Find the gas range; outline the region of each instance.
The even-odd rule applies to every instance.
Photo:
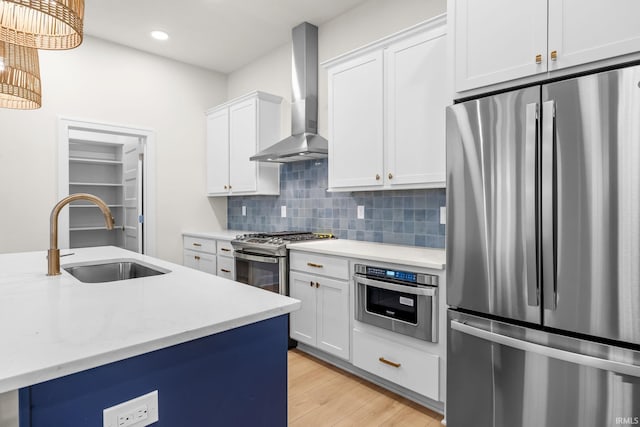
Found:
[[[332,234],[295,231],[280,231],[282,232],[260,233],[254,233],[239,235],[235,239],[231,241],[234,250],[247,253],[254,253],[275,256],[286,256],[286,245],[291,243],[334,238]]]

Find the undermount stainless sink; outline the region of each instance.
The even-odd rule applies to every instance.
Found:
[[[63,269],[80,281],[86,283],[100,283],[118,281],[165,274],[171,272],[169,270],[148,264],[132,259],[114,259],[95,262],[91,262],[72,264],[63,267]]]

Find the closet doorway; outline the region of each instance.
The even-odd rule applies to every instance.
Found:
[[[155,248],[154,209],[154,149],[152,130],[87,121],[59,118],[59,199],[73,193],[89,193],[98,196],[107,203],[115,220],[114,230],[107,230],[100,210],[93,204],[83,201],[73,202],[61,212],[59,223],[59,248],[74,248],[111,245],[154,256]]]

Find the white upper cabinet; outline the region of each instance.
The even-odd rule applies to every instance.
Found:
[[[445,107],[450,103],[447,94],[445,15],[433,19],[329,61],[323,64],[328,70],[329,102],[329,189],[335,191],[432,188],[445,186]]]
[[[429,33],[421,33],[390,45],[385,51],[386,124],[385,135],[385,183],[389,186],[422,185],[431,187],[440,186],[444,187],[445,179],[445,108],[447,104],[446,43],[443,27],[440,31],[433,31]]]
[[[556,59],[549,62],[549,70],[568,67],[640,51],[640,26],[637,21],[640,14],[640,2],[636,0],[617,0],[613,2],[601,0],[554,0],[549,2],[549,25],[548,29],[549,41],[549,55],[555,51]]]
[[[640,51],[640,26],[636,22],[640,12],[640,2],[633,0],[621,0],[614,3],[600,0],[531,0],[524,2],[516,2],[508,0],[449,0],[449,8],[453,9],[455,78],[455,91],[459,92],[533,76],[554,77],[546,73],[634,53]]]
[[[328,163],[329,173],[329,186],[333,188],[342,187],[376,186],[382,183],[381,179],[383,159],[383,56],[382,51],[374,51],[345,62],[329,70],[329,159]]]
[[[456,83],[455,88],[458,92],[495,83],[514,79],[546,71],[547,9],[547,0],[530,0],[524,1],[502,0],[455,0],[455,78]]]
[[[279,141],[280,135],[280,104],[283,98],[261,92],[255,92],[243,97],[233,100],[207,111],[207,192],[209,196],[217,196],[259,194],[279,195],[279,164],[255,162],[248,160],[253,154]]]

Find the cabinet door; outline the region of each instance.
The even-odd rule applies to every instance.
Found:
[[[444,27],[439,30],[418,35],[390,46],[385,52],[386,115],[385,144],[386,154],[385,185],[424,184],[431,186],[445,186],[445,108],[448,104],[446,85],[446,41]]]
[[[344,359],[349,359],[349,309],[348,286],[349,282],[317,277],[315,281],[317,285],[316,289],[317,295],[316,309],[317,327],[317,347],[322,350],[335,355]]]
[[[301,308],[297,311],[290,313],[290,337],[308,345],[316,346],[316,299],[317,293],[315,285],[317,280],[315,276],[295,272],[291,272],[289,278],[290,296],[301,301]]]
[[[234,258],[218,255],[217,258],[217,276],[224,277],[235,281],[235,262]]]
[[[207,115],[207,193],[211,195],[228,193],[229,177],[229,115],[227,107]]]
[[[256,99],[252,99],[233,105],[229,107],[229,166],[231,191],[232,193],[256,191],[257,175],[257,163],[248,159],[257,152],[257,133]]]
[[[600,0],[555,0],[549,2],[549,54],[555,51],[557,55],[557,60],[549,60],[549,66],[550,70],[562,68],[639,51],[640,47],[640,26],[637,21],[640,14],[640,3],[636,0],[618,0],[613,3]]]
[[[455,88],[458,92],[547,71],[547,0],[514,1],[510,0],[455,0],[454,20],[455,32]],[[539,64],[535,59],[540,54]]]
[[[380,50],[348,61],[329,70],[329,188],[341,188],[382,185],[383,163],[383,56]]]
[[[183,265],[192,268],[215,275],[216,273],[216,255],[199,252],[188,250],[183,250]]]

